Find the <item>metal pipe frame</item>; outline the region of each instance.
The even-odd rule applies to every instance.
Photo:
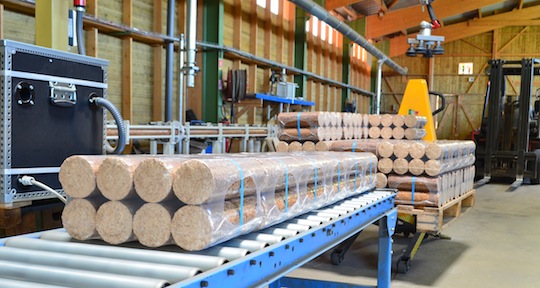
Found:
[[[344,36],[364,48],[370,53],[377,58],[385,61],[388,66],[402,75],[407,75],[407,69],[400,66],[386,55],[370,43],[363,37],[350,27],[328,12],[327,10],[311,0],[288,0],[291,2],[305,10],[338,31]]]
[[[217,44],[213,43],[197,41],[198,46],[208,49],[215,49],[224,51],[232,53],[242,57],[262,63],[268,65],[268,67],[273,68],[285,69],[289,72],[306,76],[316,80],[342,88],[346,88],[357,93],[364,95],[373,97],[374,93],[362,89],[357,87],[328,78],[318,75],[317,74],[294,67],[264,58],[240,50],[235,48]]]
[[[173,95],[173,85],[174,61],[173,63],[174,55],[174,41],[169,41],[166,45],[166,63],[165,96],[165,108],[164,121],[172,121],[173,101],[172,102]],[[167,15],[167,34],[170,38],[174,36],[174,24],[175,4],[175,0],[168,0]]]
[[[199,69],[196,65],[196,48],[197,14],[197,0],[187,0],[186,25],[186,36],[187,40],[186,42],[187,54],[185,66],[186,67],[187,83],[187,87],[194,87],[195,74],[197,73]]]

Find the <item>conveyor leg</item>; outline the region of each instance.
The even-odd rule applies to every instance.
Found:
[[[338,245],[333,251],[331,255],[331,263],[334,265],[340,265],[344,259],[345,255],[357,238],[360,235],[361,231],[360,231],[343,242]]]
[[[392,252],[392,235],[394,234],[397,221],[397,213],[395,209],[387,213],[386,217],[381,218],[379,221],[379,239],[378,262],[378,283],[377,287],[390,287],[391,274]]]
[[[397,267],[397,272],[400,273],[407,273],[410,268],[410,262],[414,257],[419,248],[419,247],[426,235],[425,231],[419,233],[415,233],[406,250],[403,255],[399,258],[396,265]]]

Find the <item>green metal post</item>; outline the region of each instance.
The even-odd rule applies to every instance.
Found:
[[[222,117],[221,113],[222,99],[221,100],[220,82],[222,78],[222,73],[223,51],[213,50],[211,51],[204,51],[203,55],[202,74],[202,119],[207,122],[217,123]],[[204,1],[203,14],[203,37],[204,41],[223,45],[224,9],[223,0],[217,0],[213,1]]]
[[[295,34],[294,57],[294,67],[300,69],[305,70],[306,66],[307,58],[306,29],[306,23],[308,19],[306,13],[302,8],[296,7],[295,10]],[[294,75],[294,82],[298,85],[299,93],[301,97],[306,97],[306,85],[307,77],[304,75]]]
[[[344,37],[343,38],[342,63],[343,63],[342,70],[342,82],[347,84],[351,84],[350,81],[350,54],[351,42],[348,38]],[[350,21],[348,25],[361,35],[365,37],[365,19],[364,18]],[[346,88],[342,88],[342,111],[344,111],[347,99],[350,97],[350,89]]]

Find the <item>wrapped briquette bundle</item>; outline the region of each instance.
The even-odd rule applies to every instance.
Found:
[[[393,169],[394,173],[399,174],[397,175],[402,175],[408,172],[409,170],[409,164],[407,160],[402,158],[398,158],[393,161]]]
[[[473,165],[475,161],[475,155],[468,155],[470,156],[461,157],[460,161],[455,161],[433,160],[428,160],[425,164],[425,173],[430,176],[436,176],[444,173]]]
[[[233,158],[190,159],[184,162],[176,169],[173,184],[173,190],[176,196],[184,203],[194,205],[240,197],[241,194],[250,195],[257,193],[257,185],[263,185],[263,181],[268,169],[272,169],[274,167],[265,167],[259,164],[256,159],[245,157],[237,157]]]
[[[404,158],[408,157],[409,153],[410,145],[409,141],[397,141],[393,146],[393,154],[398,158]]]
[[[427,122],[427,118],[423,116],[413,115],[406,115],[405,118],[405,126],[408,128],[423,128]]]
[[[425,153],[425,143],[420,141],[409,141],[409,154],[412,158],[416,159],[420,159],[424,157]]]
[[[282,141],[314,141],[319,140],[318,135],[318,127],[311,127],[307,128],[287,128],[279,129],[278,134],[278,139]]]
[[[302,143],[301,143],[297,141],[292,141],[288,146],[288,152],[295,152],[302,151]]]
[[[396,196],[395,203],[399,205],[408,204],[426,206],[433,206],[437,207],[443,205],[444,201],[439,193],[422,193],[407,191],[399,191]]]
[[[167,157],[161,156],[148,158],[139,163],[133,174],[133,179],[135,190],[139,197],[146,202],[153,203],[160,202],[173,195],[172,187],[173,183],[174,173],[180,166],[185,161],[192,157],[181,155],[176,155]]]
[[[378,127],[370,127],[368,133],[369,138],[374,139],[376,139],[380,138],[381,134],[381,129]]]
[[[380,124],[384,127],[388,127],[392,126],[393,123],[393,119],[394,115],[390,114],[382,114],[380,120]]]
[[[58,177],[64,191],[69,196],[75,198],[82,198],[94,196],[99,194],[96,182],[96,174],[101,164],[106,158],[108,156],[102,155],[76,155],[68,158],[62,163]]]
[[[369,126],[372,127],[379,127],[381,123],[381,115],[375,114],[370,114],[369,116],[368,114],[368,118]]]
[[[244,234],[254,230],[260,226],[263,220],[261,206],[257,204],[257,198],[252,196],[244,198],[243,203],[238,199],[230,200],[202,205],[190,205],[184,206],[177,210],[174,214],[171,221],[171,231],[172,237],[175,243],[182,248],[189,251],[196,251],[201,250],[230,239],[240,234]]]
[[[388,158],[381,158],[383,159],[379,159],[378,166],[378,171],[384,174],[388,174],[392,171],[393,167],[393,163],[392,159]]]
[[[377,145],[377,155],[382,158],[388,158],[392,156],[394,152],[394,146],[393,142],[388,141],[384,141],[382,142],[378,142]]]
[[[96,222],[95,224],[97,210],[107,200],[100,195],[83,199],[70,198],[62,213],[62,224],[71,237],[78,240],[87,240],[97,238],[99,237],[96,227]]]
[[[377,182],[376,183],[376,188],[385,188],[387,187],[388,179],[386,175],[382,173],[378,172],[376,175]]]
[[[320,141],[315,144],[315,150],[318,151],[328,151],[330,150],[331,142],[325,141]]]
[[[423,174],[425,170],[425,162],[420,159],[413,159],[409,161],[409,173],[416,176]]]
[[[382,127],[380,131],[380,137],[383,139],[387,140],[392,138],[393,136],[393,129],[390,127]]]
[[[147,247],[159,247],[174,243],[172,239],[171,229],[172,217],[177,210],[184,205],[177,199],[171,197],[161,203],[147,203],[141,206],[136,212],[133,217],[133,232],[141,244]]]
[[[121,200],[136,196],[136,193],[134,187],[134,172],[140,162],[146,159],[147,156],[124,155],[126,156],[109,156],[102,162],[96,174],[96,179],[97,185],[103,196],[110,200]]]
[[[313,151],[317,150],[315,148],[315,143],[311,141],[307,141],[302,144],[302,151]]]
[[[393,116],[392,123],[394,126],[395,127],[403,127],[405,124],[405,116],[403,115],[397,114]]]
[[[133,216],[136,212],[144,203],[141,199],[135,197],[127,200],[117,201],[109,201],[100,206],[96,214],[96,229],[101,239],[107,243],[116,245],[131,241],[136,240],[136,236],[133,232]]]
[[[426,132],[427,133],[425,129],[415,128],[407,128],[406,130],[405,128],[404,137],[408,140],[419,140],[426,136]]]
[[[401,140],[401,139],[405,138],[405,130],[401,127],[394,127],[392,130],[392,138],[397,140]]]
[[[421,177],[402,175],[401,176],[395,175],[388,175],[388,187],[397,189],[401,191],[429,192],[433,193],[442,192],[446,189],[443,185],[443,176],[435,177]]]
[[[289,128],[308,128],[312,127],[323,126],[324,122],[324,118],[323,112],[287,112],[283,113],[279,113],[277,117],[278,124],[282,127]]]
[[[275,148],[276,152],[288,152],[288,148],[289,144],[287,142],[283,141],[279,141]]]

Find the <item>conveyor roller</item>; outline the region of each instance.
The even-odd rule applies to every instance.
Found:
[[[0,239],[0,277],[17,284],[21,281],[32,281],[45,284],[72,287],[162,287],[170,282],[175,287],[257,287],[269,285],[275,287],[285,274],[309,261],[377,221],[380,229],[379,270],[379,287],[387,287],[390,281],[390,264],[391,237],[395,225],[396,213],[393,200],[396,191],[384,189],[366,192],[339,202],[257,232],[244,235],[199,252],[187,252],[175,246],[168,246],[157,249],[151,249],[132,242],[122,246],[111,246],[97,240],[82,242],[74,240],[62,229]],[[30,287],[41,287],[38,283]]]

